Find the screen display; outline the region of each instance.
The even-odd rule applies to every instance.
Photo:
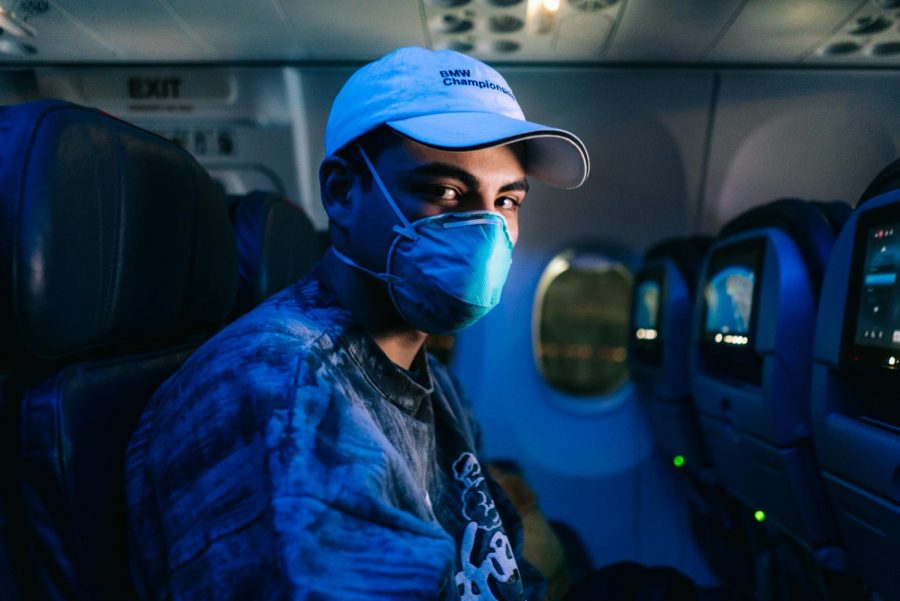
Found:
[[[727,347],[744,347],[750,344],[756,284],[758,278],[757,269],[761,253],[759,249],[731,249],[727,248],[720,251],[711,259],[703,292],[705,304],[704,327],[704,337],[706,342]]]
[[[897,271],[900,266],[900,205],[891,204],[861,213],[856,226],[846,301],[841,353],[841,371],[854,399],[849,409],[860,418],[900,428],[900,323],[900,284]]]
[[[631,350],[636,359],[646,364],[657,366],[661,364],[663,348],[662,331],[664,319],[665,270],[662,264],[657,263],[643,268],[638,274],[635,281],[631,319],[631,336],[632,343]]]
[[[900,261],[900,222],[878,225],[867,227],[864,255],[861,272],[857,277],[857,281],[861,287],[856,320],[855,343],[859,345],[889,349],[900,349],[900,286],[898,286],[898,261]]]
[[[661,286],[659,282],[651,279],[639,283],[636,291],[634,325],[637,339],[652,339],[656,337],[659,321],[659,311],[661,299]]]
[[[709,258],[702,290],[703,296],[703,314],[701,324],[701,345],[704,364],[703,369],[717,376],[723,376],[759,385],[762,375],[762,357],[756,353],[754,345],[756,318],[765,241],[760,238],[733,243],[717,248]]]

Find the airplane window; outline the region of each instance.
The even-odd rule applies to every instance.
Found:
[[[569,251],[556,256],[546,267],[539,283],[534,313],[534,346],[537,363],[542,374],[550,385],[565,392],[579,396],[608,394],[624,383],[628,375],[626,352],[630,298],[633,280],[630,270],[622,263],[601,253]]]

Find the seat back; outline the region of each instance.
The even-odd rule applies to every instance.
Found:
[[[308,272],[321,255],[323,250],[313,224],[300,207],[293,204],[277,193],[256,191],[245,195],[228,197],[228,208],[234,230],[238,248],[240,280],[236,304],[234,310],[234,317],[243,314],[273,294],[289,285]]]
[[[900,581],[897,571],[900,550],[900,371],[900,277],[900,160],[887,167],[869,186],[836,242],[824,280],[815,337],[812,395],[813,432],[820,466],[848,556],[848,566],[887,599],[900,599]]]
[[[665,240],[650,248],[644,256],[636,275],[633,295],[628,358],[632,378],[641,396],[648,401],[647,408],[657,447],[666,459],[692,472],[703,470],[711,463],[699,426],[696,410],[692,400],[689,354],[692,315],[698,276],[702,261],[712,238],[698,237]]]
[[[234,240],[221,194],[203,168],[186,152],[162,138],[91,109],[55,100],[0,108],[0,130],[5,131],[0,164],[0,186],[3,235],[0,248],[0,357],[13,368],[18,426],[16,466],[24,540],[19,542],[33,563],[33,578],[24,585],[27,597],[54,599],[135,599],[128,570],[124,489],[124,456],[129,436],[150,396],[204,338],[225,321],[233,304],[237,285],[237,260]]]
[[[810,442],[809,381],[812,359],[812,340],[821,281],[836,235],[850,207],[843,204],[817,204],[794,199],[783,199],[750,210],[727,224],[705,260],[695,312],[692,346],[695,365],[694,394],[719,477],[730,493],[795,539],[814,549],[835,543],[836,534],[816,470]]]

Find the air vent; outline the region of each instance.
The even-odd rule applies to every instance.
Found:
[[[475,47],[472,42],[465,40],[449,40],[439,45],[438,48],[452,50],[463,53],[467,53],[473,51]]]
[[[463,6],[470,3],[472,0],[430,0],[430,4],[444,8],[455,8]]]
[[[597,12],[607,8],[617,3],[618,0],[569,0],[570,5],[577,10],[584,12]]]
[[[523,0],[484,0],[485,3],[489,5],[494,7],[505,8],[516,6],[522,3]]]
[[[472,21],[453,14],[443,14],[436,19],[434,25],[434,30],[440,33],[456,34],[471,31],[474,25]]]
[[[872,56],[885,57],[900,56],[900,42],[894,41],[890,42],[884,42],[876,44],[870,48],[870,53]]]
[[[524,21],[516,16],[506,14],[508,15],[495,15],[490,18],[488,24],[490,31],[497,33],[511,33],[521,30],[524,26]]]
[[[520,44],[518,42],[511,40],[495,40],[491,45],[491,50],[498,54],[507,54],[515,52],[520,49]]]
[[[855,35],[867,35],[877,33],[888,29],[891,25],[891,21],[882,17],[873,15],[858,18],[852,26],[848,29],[848,33]]]
[[[822,54],[826,56],[845,56],[857,52],[861,49],[861,45],[853,41],[840,41],[828,45],[822,50]]]

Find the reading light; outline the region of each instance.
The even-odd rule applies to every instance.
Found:
[[[555,18],[561,7],[561,0],[529,0],[527,8],[527,15],[526,20],[531,24],[530,28],[537,34],[546,34],[552,31]]]
[[[0,29],[20,38],[31,37],[35,36],[35,30],[19,18],[0,7]]]

